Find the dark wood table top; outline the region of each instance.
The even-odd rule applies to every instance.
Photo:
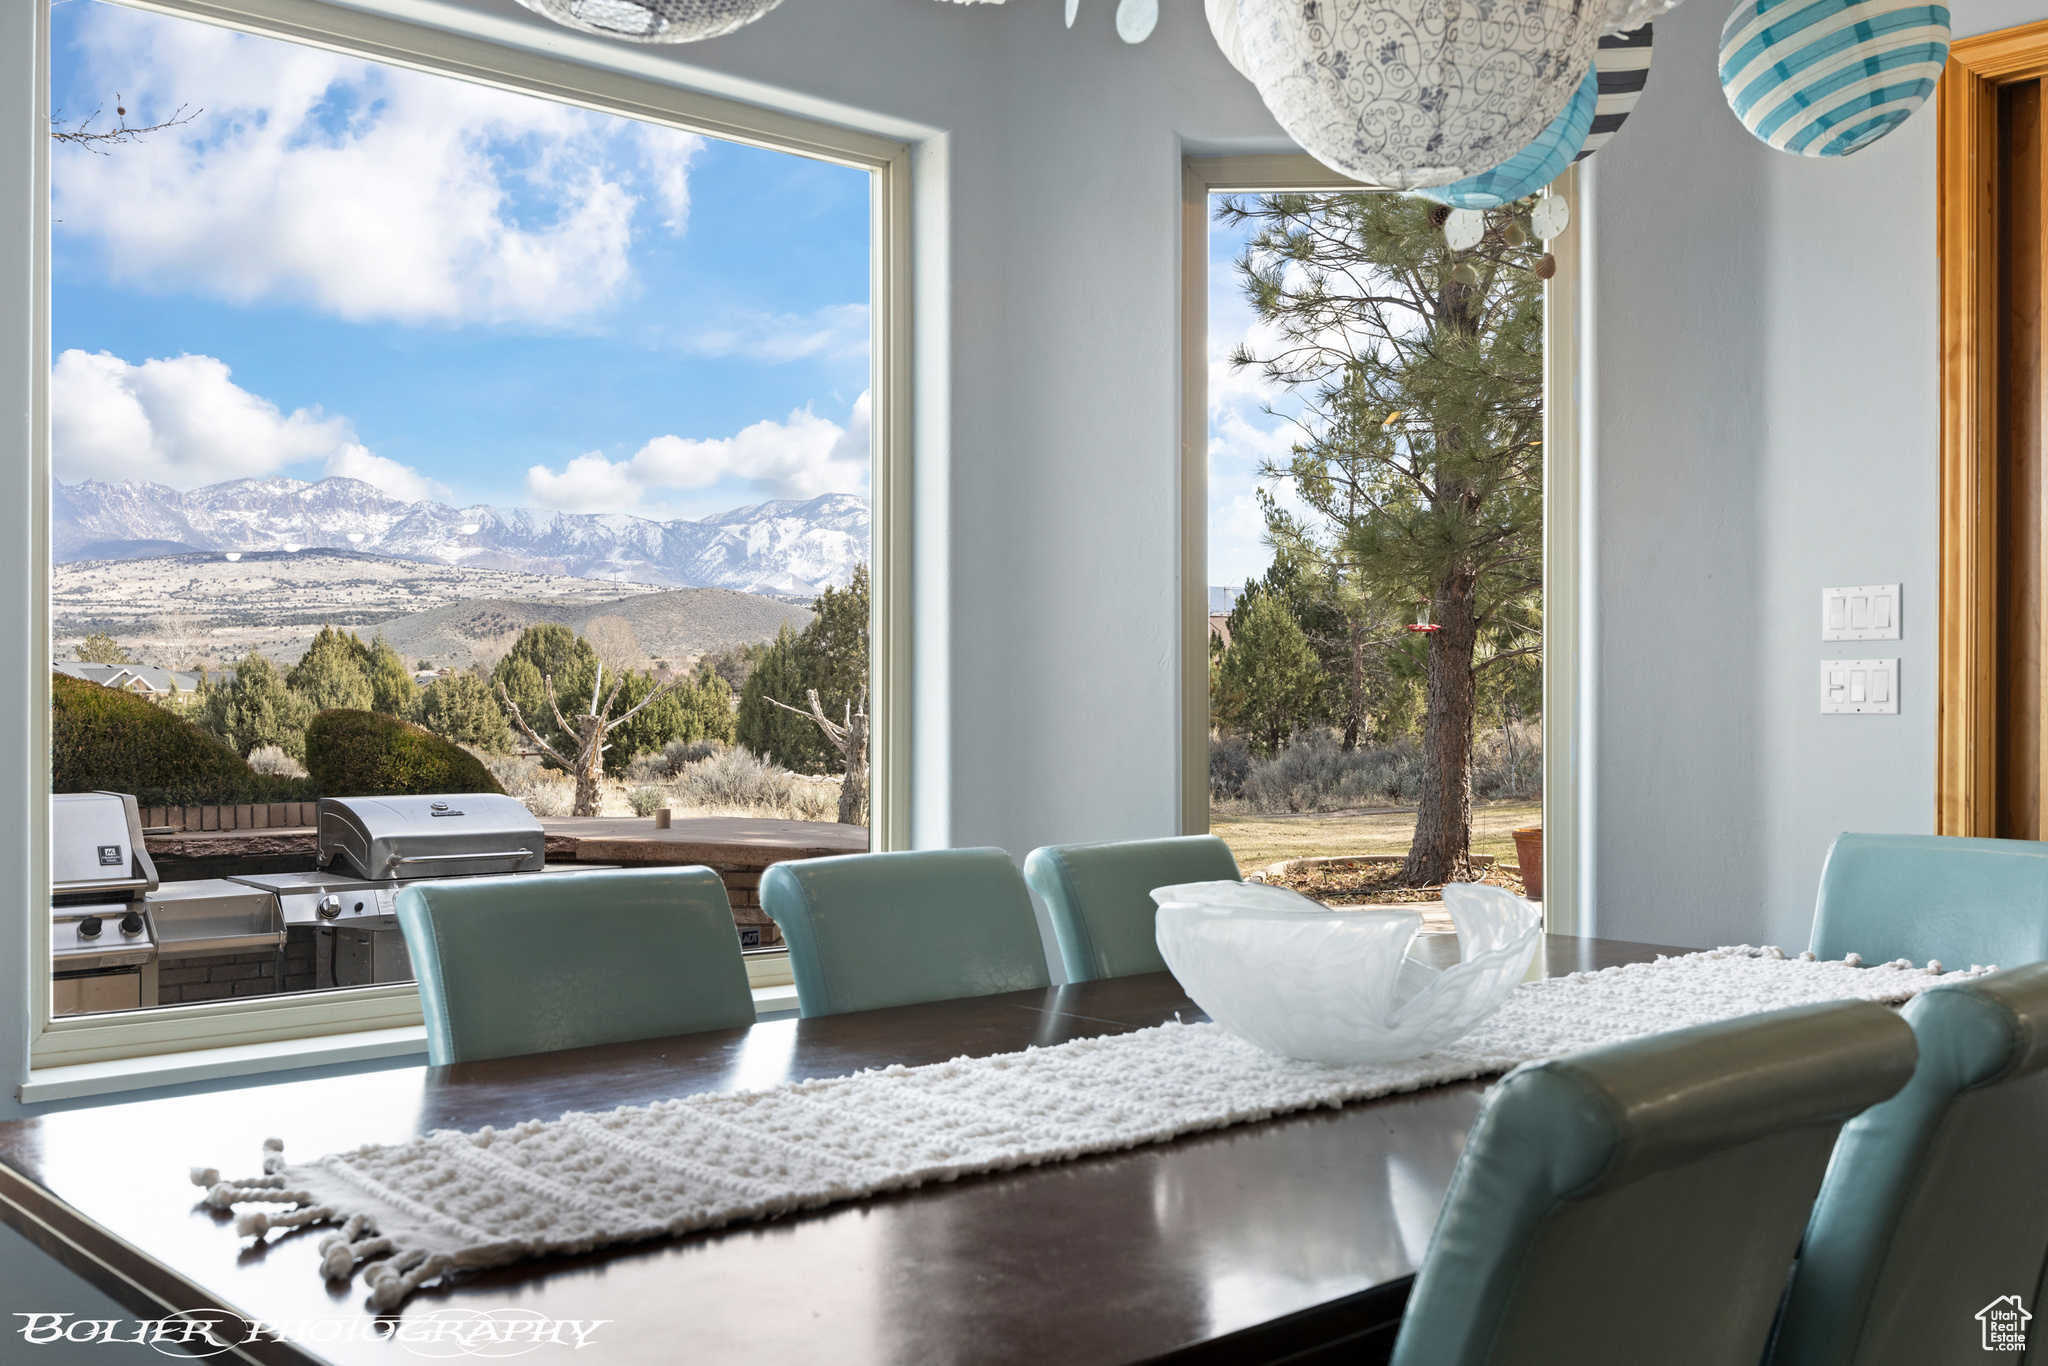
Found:
[[[605,1320],[580,1360],[604,1363],[1104,1363],[1280,1360],[1314,1344],[1388,1342],[1483,1090],[1469,1082],[1183,1138],[1167,1144],[903,1192],[772,1221],[584,1256],[524,1262],[422,1290],[398,1314],[401,1321],[447,1311],[527,1310],[560,1319]],[[320,1228],[279,1235],[255,1249],[187,1183],[189,1166],[216,1166],[229,1178],[258,1171],[262,1139],[278,1136],[292,1160],[443,1128],[469,1129],[717,1090],[1009,1051],[1203,1017],[1168,974],[1153,975],[442,1068],[414,1067],[73,1109],[0,1124],[0,1217],[143,1317],[215,1306],[272,1322],[368,1318],[364,1283],[327,1284],[317,1272]],[[247,1351],[257,1361],[359,1363],[414,1360],[404,1345],[361,1339],[306,1351],[274,1342]],[[1685,950],[1552,937],[1546,966],[1552,976]]]

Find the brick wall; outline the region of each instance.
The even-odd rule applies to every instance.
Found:
[[[175,1004],[279,993],[279,954],[269,950],[249,953],[160,958],[158,968],[159,1004]],[[291,927],[288,932],[283,958],[282,991],[306,991],[314,987],[314,936],[311,927]]]
[[[191,832],[248,829],[309,828],[317,824],[317,801],[229,806],[145,807],[140,813],[144,828],[161,829],[166,827]]]
[[[757,866],[723,865],[709,865],[718,873],[727,891],[736,925],[744,948],[769,948],[781,946],[783,942],[778,925],[760,908],[759,887],[764,870]],[[758,942],[749,942],[750,932],[758,935]]]

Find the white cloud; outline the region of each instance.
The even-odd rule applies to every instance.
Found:
[[[812,356],[834,359],[867,356],[870,344],[870,326],[868,305],[828,305],[805,315],[753,313],[701,331],[688,342],[690,349],[705,355],[736,355],[771,363],[782,363]]]
[[[233,384],[229,367],[214,357],[188,355],[133,364],[103,351],[95,355],[74,349],[63,352],[53,367],[51,386],[54,462],[60,479],[146,479],[186,488],[230,478],[259,476],[301,460],[327,457],[354,441],[348,420],[302,408],[284,416],[276,405]]]
[[[181,104],[202,110],[191,124],[102,158],[73,148],[58,148],[53,211],[67,232],[95,237],[116,280],[212,294],[236,302],[295,300],[351,320],[392,319],[407,322],[568,322],[609,306],[632,287],[629,255],[641,181],[674,232],[688,221],[688,166],[702,139],[470,84],[104,5],[81,26],[86,80],[125,91],[135,122],[164,116]]]
[[[730,479],[747,484],[764,499],[813,497],[826,492],[865,492],[870,466],[870,395],[864,392],[854,405],[845,428],[806,407],[792,412],[786,421],[760,420],[728,438],[697,439],[665,434],[648,442],[629,459],[612,462],[596,451],[573,458],[559,474],[541,464],[529,468],[527,492],[539,505],[565,511],[613,511],[635,506],[647,492],[699,490]]]
[[[108,352],[63,351],[53,367],[50,388],[55,472],[60,480],[150,481],[185,490],[230,479],[263,477],[300,462],[323,461],[325,472],[361,479],[405,500],[446,495],[446,489],[407,466],[374,454],[358,442],[349,419],[304,407],[285,415],[276,404],[233,383],[228,365],[211,356],[189,355],[131,363]]]
[[[328,454],[323,471],[328,475],[356,479],[370,484],[391,496],[409,502],[432,500],[453,501],[453,494],[446,486],[410,467],[388,458],[376,455],[360,444],[351,442]]]

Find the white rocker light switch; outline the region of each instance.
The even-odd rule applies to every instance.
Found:
[[[1823,714],[1898,714],[1898,659],[1877,660],[1821,660],[1821,710]]]

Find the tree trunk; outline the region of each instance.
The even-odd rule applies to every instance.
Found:
[[[601,717],[585,715],[576,719],[580,734],[573,815],[580,816],[597,816],[600,812],[602,797],[602,767],[603,737],[606,727]]]
[[[846,727],[845,755],[846,761],[838,814],[839,824],[866,825],[868,812],[867,716],[864,711],[850,715]]]
[[[1459,575],[1438,582],[1431,618],[1443,628],[1431,635],[1427,664],[1424,738],[1424,779],[1415,837],[1402,872],[1402,883],[1412,886],[1436,885],[1468,876],[1471,797],[1470,769],[1475,696],[1473,666],[1477,634],[1475,584],[1469,576]]]
[[[1356,616],[1347,614],[1349,633],[1349,666],[1348,689],[1342,745],[1343,752],[1352,752],[1357,749],[1363,736],[1364,704],[1364,645],[1362,624]]]

